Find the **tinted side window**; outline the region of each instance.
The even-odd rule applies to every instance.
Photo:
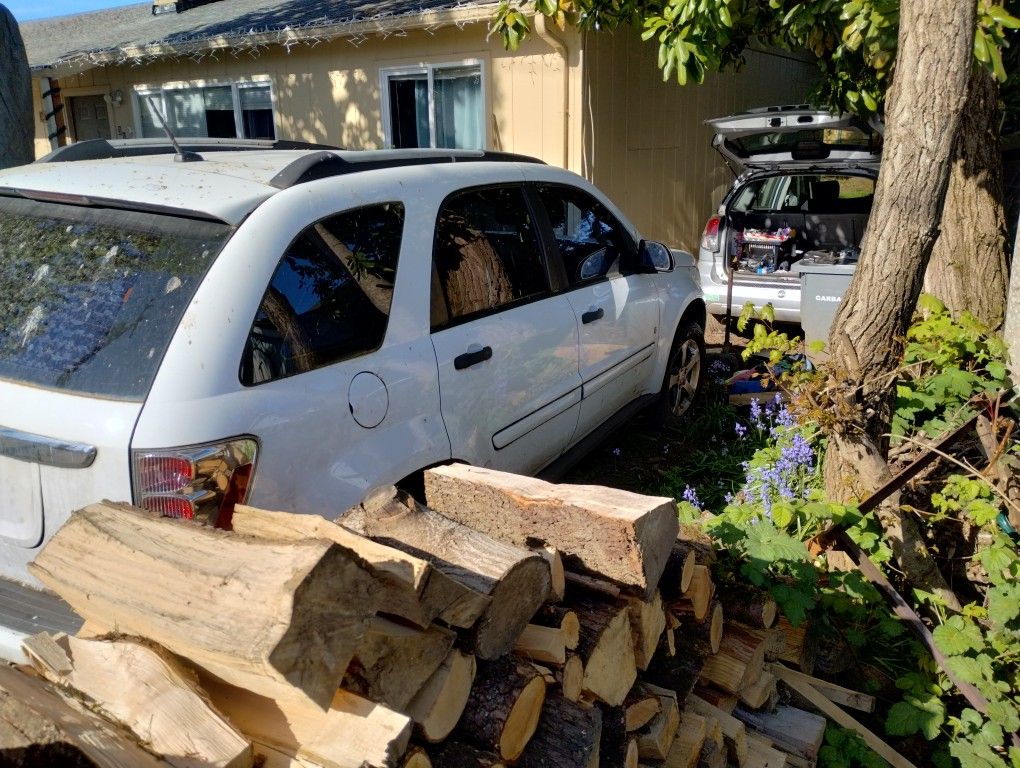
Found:
[[[374,350],[382,343],[390,308],[404,220],[403,206],[397,202],[351,210],[309,226],[296,238],[282,258],[265,293],[250,332],[240,370],[242,384],[252,385],[301,373]]]
[[[632,250],[630,238],[618,220],[597,200],[582,190],[558,186],[540,186],[539,195],[548,214],[561,258],[571,286],[604,277],[620,270],[620,263]]]
[[[451,197],[444,203],[437,220],[434,259],[439,284],[450,320],[467,317],[549,293],[548,284],[535,227],[521,187],[507,187],[466,191]]]

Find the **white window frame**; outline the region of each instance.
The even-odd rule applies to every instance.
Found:
[[[277,136],[277,103],[275,90],[269,78],[255,78],[239,81],[201,80],[182,82],[173,82],[160,85],[136,85],[133,89],[134,125],[135,137],[143,138],[141,117],[144,101],[150,96],[158,96],[157,103],[163,116],[167,115],[166,94],[170,92],[229,86],[231,90],[235,128],[238,139],[244,139],[243,115],[240,99],[240,90],[245,88],[266,87],[270,88],[270,100],[273,117],[274,141]],[[158,117],[156,122],[161,122]]]
[[[412,75],[426,75],[428,80],[429,136],[429,146],[436,149],[436,137],[434,88],[435,70],[471,67],[478,67],[480,79],[480,102],[482,111],[483,141],[483,150],[489,147],[488,101],[486,69],[485,60],[472,58],[457,61],[427,62],[411,65],[381,68],[379,72],[380,82],[380,113],[384,130],[384,147],[390,149],[394,148],[390,105],[389,82],[391,78]]]

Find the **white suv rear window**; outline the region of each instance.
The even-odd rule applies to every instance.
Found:
[[[226,225],[140,212],[86,208],[0,197],[0,378],[83,394],[130,400],[143,400],[175,330],[202,277],[233,230]]]

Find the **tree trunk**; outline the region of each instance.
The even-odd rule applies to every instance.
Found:
[[[0,91],[0,169],[30,163],[34,158],[33,104],[30,70],[25,50],[17,22],[6,6],[0,5],[0,50],[7,51],[0,63],[0,81],[5,85]]]
[[[1005,251],[1005,214],[1002,201],[1003,185],[998,129],[1000,113],[997,102],[998,88],[993,76],[986,67],[975,63],[969,80],[966,103],[954,143],[952,165],[942,216],[942,231],[935,245],[925,277],[923,290],[938,297],[956,317],[965,309],[992,328],[1000,328],[1005,315],[1007,274]]]
[[[826,491],[831,499],[865,498],[881,484],[883,472],[869,472],[859,461],[861,455],[874,456],[882,465],[895,388],[894,376],[901,357],[903,337],[909,325],[940,226],[954,140],[965,103],[971,67],[975,14],[974,5],[946,0],[902,0],[896,72],[888,96],[886,139],[872,214],[856,273],[830,331],[832,412],[835,416],[825,462]],[[932,560],[919,537],[899,553],[909,552],[927,566]],[[896,514],[882,517],[905,525],[901,540],[913,538],[910,517],[896,509]],[[914,582],[914,568],[901,557],[900,564],[908,581]]]

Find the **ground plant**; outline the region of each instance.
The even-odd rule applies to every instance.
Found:
[[[789,356],[804,351],[796,335],[773,326],[768,308],[761,312],[745,311],[741,323],[749,338],[743,359],[718,358],[710,365],[706,404],[694,415],[685,446],[647,429],[606,450],[622,486],[677,497],[682,518],[701,523],[723,550],[713,577],[722,580],[739,578],[769,590],[792,623],[807,621],[820,650],[818,672],[876,696],[880,708],[866,724],[919,765],[1001,768],[1020,766],[1020,753],[1010,738],[1020,727],[1020,563],[1008,522],[1010,499],[984,476],[978,452],[965,445],[907,491],[902,503],[919,522],[943,572],[950,574],[964,610],[953,614],[932,595],[912,589],[896,568],[878,522],[852,504],[836,504],[825,499],[820,470],[826,444],[824,422],[816,403],[826,378],[824,368],[816,371]],[[897,375],[895,413],[890,438],[903,463],[916,455],[922,445],[959,424],[992,393],[1009,388],[1003,341],[966,312],[954,318],[934,297],[924,297],[906,339],[904,357]],[[925,618],[954,675],[976,687],[988,703],[986,715],[968,705],[943,670],[857,570],[842,570],[809,546],[814,537],[834,523],[841,525]],[[827,733],[819,764],[833,768],[884,765],[854,733],[832,726]],[[732,370],[758,360],[770,390],[744,408],[729,405],[722,394]],[[644,450],[655,460],[638,475],[631,469]],[[1007,435],[1002,450],[1017,453],[1017,442]]]

